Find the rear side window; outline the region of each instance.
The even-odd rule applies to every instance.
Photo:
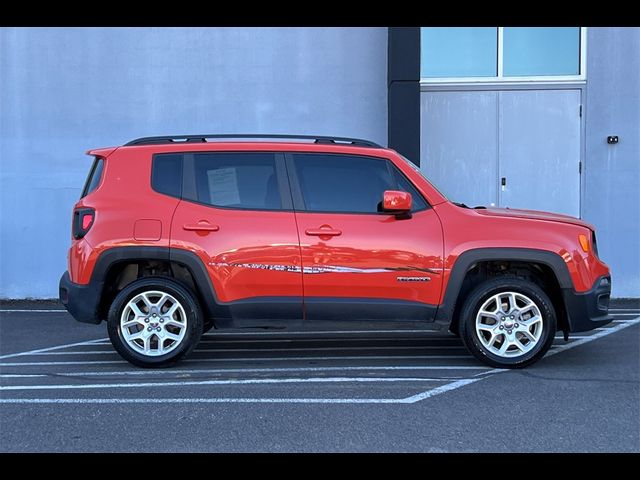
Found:
[[[199,153],[194,155],[195,194],[186,194],[185,198],[214,206],[230,208],[265,210],[277,210],[282,209],[282,205],[276,172],[276,154],[269,152],[219,152],[214,153]],[[196,194],[194,199],[187,197]]]
[[[152,173],[152,188],[156,191],[174,197],[180,198],[182,193],[182,154],[158,154],[153,156]]]
[[[104,162],[103,158],[96,157],[92,165],[87,178],[80,198],[84,197],[95,190],[99,185],[102,177]]]
[[[426,203],[410,182],[387,160],[362,156],[327,154],[292,154],[293,159],[305,206],[306,211],[345,213],[378,213],[384,190],[402,190],[411,193],[415,211],[426,208]]]

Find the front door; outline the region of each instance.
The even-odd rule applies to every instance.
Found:
[[[388,160],[374,157],[319,153],[287,153],[287,167],[291,183],[301,248],[303,273],[305,318],[309,320],[430,320],[435,312],[441,287],[441,268],[442,236],[440,222],[435,213],[407,178]],[[411,218],[400,219],[378,210],[385,190],[402,190],[411,193],[413,201],[413,214]]]
[[[192,251],[198,255],[206,267],[216,294],[219,310],[215,316],[237,320],[266,318],[273,319],[302,319],[302,278],[298,237],[285,168],[283,154],[268,152],[207,152],[184,155],[184,175],[182,200],[176,209],[172,223],[171,246]]]

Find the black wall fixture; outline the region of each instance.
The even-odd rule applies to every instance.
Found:
[[[388,145],[419,166],[420,160],[420,27],[388,27]]]

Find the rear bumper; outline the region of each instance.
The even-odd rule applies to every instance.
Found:
[[[569,332],[579,332],[591,330],[609,323],[614,319],[608,312],[611,289],[611,279],[610,275],[600,277],[596,280],[592,289],[586,292],[577,293],[572,289],[563,289],[563,295],[568,318]]]
[[[59,298],[61,302],[67,310],[77,321],[85,323],[98,324],[101,322],[98,312],[98,308],[102,285],[95,285],[92,283],[85,285],[76,284],[70,281],[69,273],[65,272],[62,276],[59,283]]]

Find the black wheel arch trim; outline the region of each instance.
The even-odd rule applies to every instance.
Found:
[[[443,301],[436,314],[436,320],[447,321],[453,320],[452,317],[465,276],[474,264],[479,262],[500,260],[528,262],[543,264],[551,268],[555,275],[561,289],[574,289],[573,283],[565,262],[561,256],[553,252],[544,250],[523,248],[510,248],[482,248],[467,250],[458,256],[451,270]]]
[[[206,318],[215,319],[226,319],[235,317],[237,308],[250,308],[252,315],[256,310],[258,305],[264,306],[270,304],[283,316],[296,316],[298,298],[287,298],[280,302],[278,298],[256,298],[245,301],[225,303],[219,301],[204,264],[194,252],[177,248],[148,246],[125,246],[111,248],[102,252],[98,258],[91,277],[91,284],[104,284],[107,272],[115,265],[122,262],[149,260],[159,260],[178,263],[187,268],[192,275],[199,299]],[[449,277],[443,302],[437,309],[435,320],[450,321],[466,274],[476,262],[497,260],[528,261],[549,266],[555,274],[561,289],[573,289],[573,284],[568,270],[562,257],[550,251],[522,248],[482,248],[465,251],[456,259]],[[263,314],[272,315],[269,307]]]
[[[238,317],[260,317],[269,318],[275,315],[280,318],[293,318],[302,313],[302,297],[259,297],[226,303],[219,300],[204,263],[194,252],[176,248],[148,246],[126,246],[111,248],[102,252],[98,258],[91,277],[91,284],[104,284],[107,273],[116,264],[125,262],[149,260],[160,260],[179,264],[187,268],[191,274],[194,281],[195,291],[206,319],[210,319],[218,321]]]

